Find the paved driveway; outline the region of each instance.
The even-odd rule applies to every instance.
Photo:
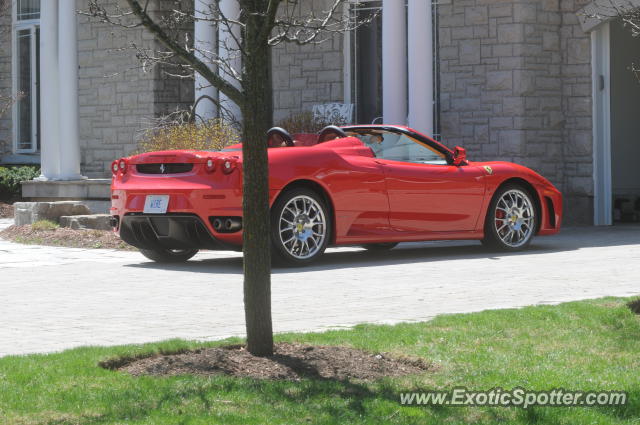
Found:
[[[354,325],[361,322],[384,323],[426,320],[438,314],[561,302],[612,295],[625,296],[640,294],[640,226],[622,226],[611,228],[577,228],[565,230],[558,236],[536,239],[529,250],[516,254],[488,253],[476,242],[461,242],[404,244],[390,252],[374,255],[357,248],[331,249],[317,265],[303,269],[275,269],[272,281],[274,328],[276,332],[318,330]],[[0,240],[0,355],[55,351],[83,345],[109,345],[146,342],[178,337],[192,339],[210,340],[244,333],[241,256],[236,253],[202,253],[185,265],[160,266],[133,252],[24,246]]]

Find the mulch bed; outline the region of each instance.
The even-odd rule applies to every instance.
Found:
[[[29,225],[23,226],[11,226],[0,232],[0,238],[19,243],[78,248],[98,248],[103,249],[136,250],[124,242],[115,234],[111,231],[93,230],[78,230],[67,228],[60,228],[53,230],[35,230]]]
[[[0,203],[0,218],[13,218],[14,216],[14,209],[13,205],[1,202]]]
[[[240,345],[202,349],[174,354],[155,355],[150,357],[108,360],[99,364],[104,368],[125,372],[135,376],[148,375],[157,376],[196,375],[204,376],[223,375],[270,380],[298,380],[304,378],[343,380],[353,379],[369,381],[385,377],[392,377],[419,374],[434,370],[434,365],[422,359],[392,357],[384,353],[374,354],[348,347],[326,346],[315,346],[287,343],[280,343],[275,345],[275,354],[270,357],[256,357],[247,352],[245,348]]]
[[[627,303],[628,308],[633,312],[636,314],[640,315],[640,299],[636,299]]]

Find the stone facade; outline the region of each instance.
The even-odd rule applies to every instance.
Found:
[[[153,118],[179,108],[189,107],[193,98],[193,82],[168,77],[158,68],[144,71],[135,56],[135,51],[125,48],[134,44],[141,48],[153,48],[159,45],[150,34],[141,28],[124,29],[91,20],[85,16],[78,16],[79,103],[80,140],[82,157],[82,173],[90,177],[102,177],[109,174],[110,163],[115,159],[129,154],[135,149],[142,130],[148,127]],[[11,30],[0,31],[0,89],[4,95],[11,92]],[[0,118],[0,155],[10,152],[12,148],[11,113]],[[171,1],[157,2],[151,12],[170,9],[173,5]],[[0,29],[11,28],[11,14],[1,17]],[[86,9],[86,0],[77,0],[77,10]],[[118,0],[111,0],[108,5],[113,6]],[[118,1],[124,7],[124,1]]]
[[[152,119],[175,109],[188,107],[193,101],[193,82],[168,77],[157,67],[147,71],[142,68],[131,49],[122,49],[134,44],[140,48],[156,48],[158,44],[147,30],[142,28],[122,29],[81,16],[79,20],[79,60],[80,134],[82,154],[82,169],[84,174],[92,177],[108,175],[110,163],[115,159],[129,154],[135,150],[142,130],[149,127]],[[156,10],[169,10],[172,2],[155,3]],[[86,2],[78,0],[78,10],[85,7]]]
[[[343,36],[337,35],[318,44],[301,46],[291,43],[284,43],[274,47],[272,55],[274,95],[274,118],[276,122],[291,114],[310,109],[316,104],[339,102],[344,102],[344,48]],[[310,8],[318,11],[327,10],[332,2],[325,0],[312,0]]]
[[[470,158],[478,160],[497,159],[518,162],[539,171],[562,190],[567,200],[567,222],[592,223],[593,183],[590,37],[580,27],[576,13],[586,2],[582,0],[440,0],[437,6],[439,35],[440,120],[442,140],[449,146],[459,145],[467,147]],[[190,106],[193,98],[193,81],[168,78],[159,68],[143,73],[133,51],[121,48],[134,44],[142,48],[158,46],[150,34],[141,28],[124,30],[80,16],[79,20],[80,110],[80,130],[83,173],[89,176],[104,176],[112,160],[134,150],[141,130],[148,126],[150,119],[174,110]],[[337,35],[319,44],[304,46],[286,43],[273,48],[274,118],[276,122],[293,113],[311,109],[315,103],[344,102],[344,44],[342,36]],[[0,76],[10,75],[10,32],[0,34]],[[11,119],[7,116],[0,119],[0,153],[11,145]],[[313,0],[307,7],[325,11],[330,0]],[[172,7],[173,1],[156,0],[155,7],[160,9]],[[10,78],[0,78],[0,90],[10,88]],[[77,0],[79,10],[86,2]]]
[[[284,44],[277,46],[273,49],[274,118],[275,122],[292,114],[305,110],[311,110],[312,106],[316,104],[339,102],[343,102],[344,97],[343,56],[343,40],[341,36],[337,36],[318,45],[298,46],[294,44]]]
[[[548,178],[564,192],[568,202],[567,219],[572,222],[591,222],[592,184],[591,80],[589,35],[582,31],[575,13],[580,7],[575,0],[538,0],[516,1],[494,0],[452,0],[439,6],[441,105],[442,138],[448,145],[462,145],[468,149],[470,158],[482,160],[498,159],[517,162],[535,169]]]
[[[82,170],[85,175],[93,176],[102,174],[109,169],[111,161],[135,149],[137,133],[143,126],[144,121],[154,115],[154,76],[152,72],[145,73],[141,71],[133,53],[129,50],[118,50],[133,43],[142,47],[151,47],[155,42],[140,28],[126,30],[118,29],[108,24],[97,22],[81,15],[78,26],[79,60],[79,96],[80,136],[82,156]],[[84,2],[78,0],[78,9]]]

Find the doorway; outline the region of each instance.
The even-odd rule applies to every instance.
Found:
[[[611,174],[611,179],[613,202],[613,223],[632,222],[640,222],[640,168],[638,164],[640,157],[640,72],[634,72],[633,68],[640,67],[640,38],[634,37],[629,29],[624,27],[620,21],[612,21],[610,29],[611,45],[610,49],[611,55]]]
[[[613,20],[601,25],[592,31],[593,110],[594,162],[594,220],[596,225],[608,225],[627,222],[640,222],[640,168],[637,164],[640,154],[640,73],[634,72],[633,67],[640,67],[640,38],[633,37],[629,29],[624,27],[620,20]]]

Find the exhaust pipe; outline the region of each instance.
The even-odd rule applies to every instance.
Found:
[[[214,218],[212,225],[213,223],[213,228],[217,231],[218,231],[222,230],[222,226],[223,226],[222,220],[221,220],[217,218],[215,220]]]
[[[242,226],[241,222],[239,219],[235,219],[227,218],[225,221],[225,230],[229,232],[234,232],[240,230]]]

